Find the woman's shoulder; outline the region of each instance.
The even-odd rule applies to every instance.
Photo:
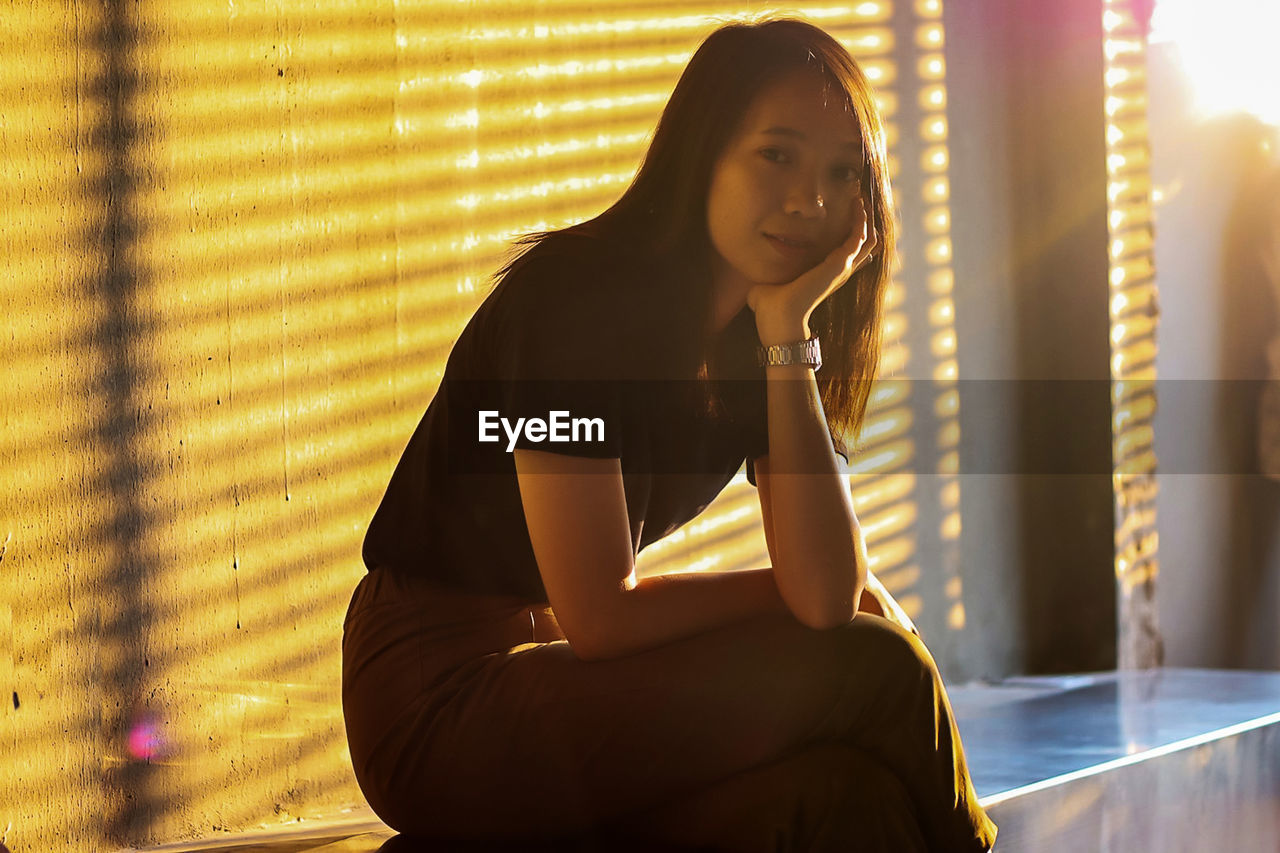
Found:
[[[629,329],[640,329],[661,316],[655,301],[657,295],[647,282],[645,270],[630,253],[595,237],[552,235],[523,252],[502,274],[495,288],[498,311],[512,323],[545,322],[554,326],[585,323],[622,335]]]
[[[583,296],[622,297],[634,290],[643,274],[637,258],[632,252],[603,239],[585,235],[555,233],[530,246],[511,263],[501,280],[503,284],[512,283],[515,287],[573,292]]]
[[[476,370],[483,375],[577,378],[643,379],[652,371],[659,340],[663,340],[658,312],[647,309],[643,284],[636,280],[635,271],[598,242],[577,239],[571,244],[559,241],[532,246],[511,264],[471,323],[463,348],[468,352],[485,352]]]

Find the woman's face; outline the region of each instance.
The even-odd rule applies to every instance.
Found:
[[[818,264],[850,234],[861,192],[864,159],[856,117],[845,110],[837,89],[824,105],[822,80],[815,72],[798,71],[765,88],[756,98],[713,169],[707,207],[709,229],[719,283],[736,289],[760,283],[784,284]]]

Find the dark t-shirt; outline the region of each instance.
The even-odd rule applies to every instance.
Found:
[[[694,378],[670,366],[671,301],[648,273],[589,242],[570,251],[530,252],[507,274],[481,304],[453,347],[440,386],[402,456],[364,541],[365,565],[418,576],[463,590],[521,596],[534,603],[547,601],[527,530],[511,450],[527,448],[580,456],[620,459],[634,554],[698,515],[720,492],[747,459],[749,480],[755,484],[751,460],[768,452],[764,370],[755,363],[756,332],[753,313],[746,306],[717,337],[707,369],[715,395],[711,406]],[[540,418],[547,426],[543,434],[516,428],[519,418]]]

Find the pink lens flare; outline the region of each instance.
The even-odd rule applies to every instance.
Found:
[[[132,758],[141,761],[150,761],[160,757],[163,751],[163,741],[159,730],[159,726],[154,716],[150,714],[144,714],[136,719],[128,734],[128,749]]]

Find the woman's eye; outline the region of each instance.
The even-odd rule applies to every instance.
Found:
[[[836,177],[840,180],[849,183],[859,183],[861,176],[861,170],[853,166],[840,166],[835,169]]]
[[[765,148],[760,151],[761,156],[765,159],[771,162],[779,162],[777,163],[787,162],[786,154],[782,150],[775,148]]]

